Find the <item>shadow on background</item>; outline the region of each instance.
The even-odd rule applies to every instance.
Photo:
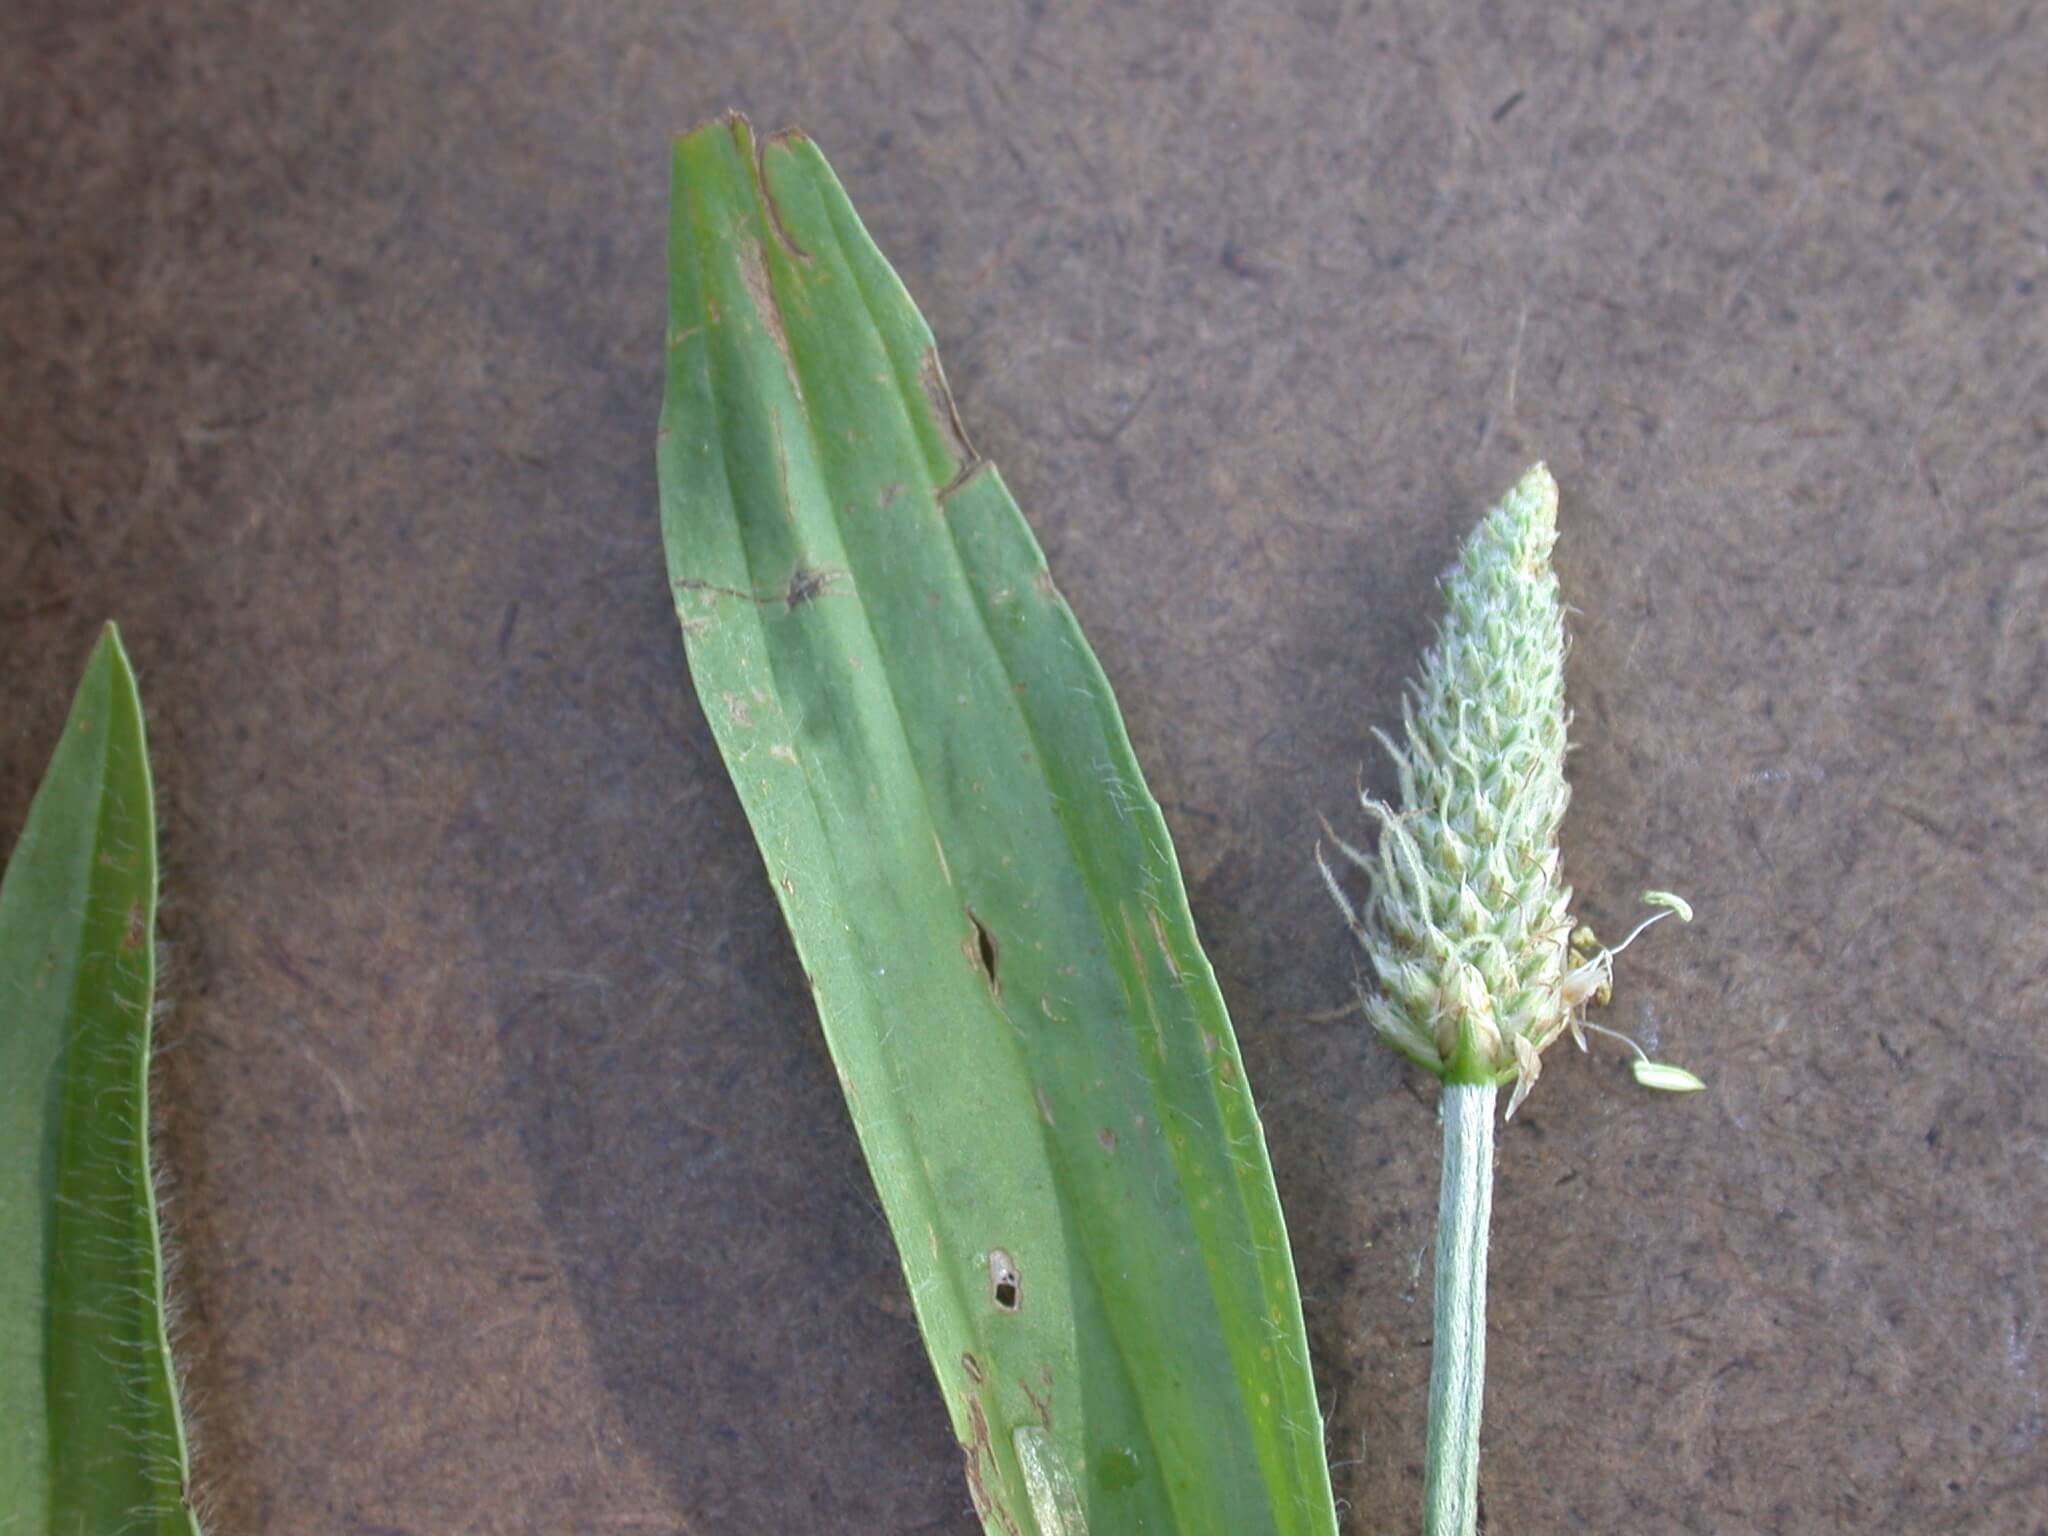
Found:
[[[550,508],[534,521],[551,530],[527,562],[520,596],[498,620],[498,652],[477,700],[479,738],[495,742],[451,851],[470,871],[503,1073],[503,1092],[556,1253],[623,1429],[693,1530],[963,1529],[969,1512],[959,1458],[909,1310],[901,1274],[791,945],[736,798],[692,693],[664,583],[652,470],[654,381],[636,369],[606,383],[608,437],[543,494],[604,509]]]

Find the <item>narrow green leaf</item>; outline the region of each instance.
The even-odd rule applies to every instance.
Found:
[[[669,571],[694,678],[790,926],[899,1252],[985,1528],[1003,1535],[1332,1533],[1335,1521],[1294,1276],[1260,1125],[1160,813],[1141,778],[1109,688],[1001,477],[966,441],[924,323],[818,150],[799,134],[757,140],[736,116],[677,141],[671,237],[671,326],[659,455]]]
[[[109,624],[92,655],[65,729],[0,885],[0,1530],[43,1536],[195,1536],[198,1526],[187,1500],[187,1457],[165,1327],[161,1249],[150,1171],[147,1094],[157,878],[152,791],[136,685],[115,629]]]

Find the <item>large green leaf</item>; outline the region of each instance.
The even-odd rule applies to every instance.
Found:
[[[147,1093],[157,879],[152,791],[136,684],[111,624],[94,650],[65,729],[0,885],[0,1531],[27,1536],[194,1536],[198,1528],[187,1500],[187,1458],[165,1328],[161,1252],[150,1170]]]
[[[1334,1532],[1335,1522],[1292,1265],[1259,1122],[1159,810],[1143,783],[1108,685],[999,474],[967,444],[924,323],[815,146],[790,133],[760,143],[736,116],[677,141],[671,235],[671,326],[659,458],[670,573],[696,688],[738,789],[802,959],[988,1530],[993,1534]]]

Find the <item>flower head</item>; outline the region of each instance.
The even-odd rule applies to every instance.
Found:
[[[1324,877],[1357,934],[1379,985],[1363,1003],[1372,1025],[1395,1049],[1449,1082],[1517,1084],[1509,1113],[1538,1077],[1541,1056],[1611,976],[1612,951],[1573,952],[1572,890],[1561,880],[1558,835],[1567,804],[1563,609],[1550,555],[1556,537],[1557,487],[1547,468],[1533,466],[1469,536],[1442,585],[1447,611],[1403,704],[1404,744],[1377,733],[1397,769],[1400,805],[1361,797],[1381,829],[1376,856],[1336,843],[1369,876],[1369,898],[1355,911],[1325,864]]]

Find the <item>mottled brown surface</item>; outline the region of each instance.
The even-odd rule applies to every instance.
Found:
[[[160,1088],[203,1470],[222,1533],[968,1532],[967,1491],[793,957],[685,674],[657,554],[654,479],[667,135],[730,105],[816,134],[933,322],[975,442],[1005,466],[1112,678],[1172,827],[1268,1121],[1351,1530],[1409,1531],[1418,1494],[1435,1143],[1427,1093],[1352,1023],[1313,1019],[1346,1001],[1355,961],[1308,865],[1317,812],[1339,816],[1433,621],[1432,577],[1480,506],[1539,454],[1563,482],[1579,740],[1567,860],[1592,918],[1618,928],[1647,883],[1685,890],[1703,922],[1645,941],[1610,1015],[1713,1083],[1690,1101],[1635,1091],[1616,1052],[1559,1059],[1501,1144],[1485,1496],[1493,1532],[2048,1531],[2040,1233],[2048,1227],[2048,652],[2047,16],[2028,4],[1150,5],[741,3],[160,5],[11,0],[0,14],[0,832],[16,829],[98,620],[119,615],[145,685],[165,806],[174,1008]]]

